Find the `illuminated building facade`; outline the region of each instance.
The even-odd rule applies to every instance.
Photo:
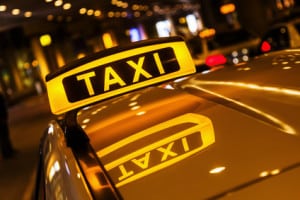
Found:
[[[178,3],[173,5],[165,4],[156,5],[136,4],[130,5],[124,1],[110,1],[117,9],[104,11],[99,8],[78,8],[78,13],[71,16],[59,15],[47,15],[47,21],[42,23],[38,21],[11,28],[0,33],[0,80],[1,88],[9,98],[13,102],[24,96],[44,93],[44,79],[47,74],[78,58],[83,57],[91,53],[115,46],[150,38],[179,35],[187,39],[198,35],[200,31],[206,28],[214,28],[217,32],[238,29],[242,27],[256,34],[261,34],[268,25],[279,18],[289,15],[299,7],[298,3],[293,0],[269,0],[265,1],[257,0],[250,1],[238,0],[196,0],[189,3]],[[64,10],[69,10],[71,5],[62,5]],[[0,4],[0,16],[5,10]],[[30,17],[29,12],[26,17]]]

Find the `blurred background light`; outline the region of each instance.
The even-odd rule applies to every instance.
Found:
[[[46,35],[42,35],[40,38],[40,42],[43,47],[51,45],[52,40],[50,35],[48,34],[44,34]]]

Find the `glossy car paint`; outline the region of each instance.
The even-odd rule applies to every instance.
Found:
[[[93,147],[119,189],[124,199],[207,199],[216,197],[241,199],[259,197],[272,198],[294,196],[298,197],[297,182],[299,178],[300,155],[299,124],[297,118],[300,108],[299,101],[300,97],[298,75],[300,69],[296,67],[300,61],[300,51],[286,51],[273,54],[236,67],[226,67],[211,73],[193,75],[186,79],[171,83],[160,88],[149,88],[95,105],[79,112],[78,121],[86,132]],[[138,135],[142,131],[163,123],[188,113],[203,116],[211,121],[215,138],[214,142],[195,154],[158,170],[122,184],[117,184],[122,176],[128,178],[156,166],[169,159],[181,156],[180,148],[171,142],[158,147],[156,144],[167,137],[171,137],[181,130],[187,130],[189,126],[172,129],[159,130],[150,136],[141,137],[130,143],[125,143],[134,135]],[[117,146],[109,153],[103,153],[110,145],[121,141],[125,142]],[[110,164],[120,159],[125,159],[116,165],[113,171]],[[159,147],[166,149],[157,155]],[[183,125],[176,121],[173,127]],[[129,154],[134,156],[128,158],[124,156]],[[164,161],[163,156],[168,157]]]
[[[42,170],[45,174],[45,178],[43,179],[41,184],[45,184],[45,189],[44,194],[47,200],[48,199],[93,199],[90,193],[83,174],[82,174],[76,158],[75,158],[71,148],[67,147],[63,131],[58,123],[53,120],[49,125],[45,136],[42,144],[42,149],[43,161],[41,165]]]
[[[154,86],[82,108],[77,113],[77,122],[87,135],[91,146],[108,173],[123,199],[277,199],[300,198],[298,181],[300,177],[300,148],[298,115],[300,107],[299,75],[300,50],[289,50],[266,54],[250,62],[237,66],[228,66],[216,71],[198,74],[166,83],[158,87]],[[78,179],[75,174],[82,173],[82,177],[88,177],[89,166],[82,167],[81,159],[75,158],[63,135],[62,125],[52,122],[55,132],[47,131],[43,146],[47,146],[47,141],[51,141],[51,150],[44,148],[46,175],[53,164],[53,160],[58,160],[64,175],[55,176],[58,184],[66,194],[87,195],[81,199],[90,198],[87,185],[93,185],[101,191],[101,186],[97,181],[89,184],[82,179]],[[69,161],[73,171],[67,176],[66,168],[62,167],[65,160]],[[81,156],[87,159],[91,155],[83,151]],[[46,191],[55,192],[48,183]],[[68,189],[62,177],[70,184]]]

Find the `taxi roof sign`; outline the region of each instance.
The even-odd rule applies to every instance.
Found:
[[[61,114],[66,112],[86,105],[122,94],[141,88],[197,72],[196,71],[195,65],[188,49],[183,39],[179,37],[169,37],[133,43],[132,45],[123,48],[117,47],[100,52],[90,57],[84,58],[72,64],[66,66],[60,70],[46,77],[46,83],[50,107],[53,114]]]

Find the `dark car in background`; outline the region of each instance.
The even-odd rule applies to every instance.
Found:
[[[299,48],[300,46],[300,18],[295,18],[297,19],[293,19],[283,22],[277,23],[273,25],[269,28],[267,30],[262,37],[261,41],[259,45],[259,50],[258,48],[259,53],[267,53],[267,52],[280,50],[288,48]]]
[[[243,29],[234,30],[226,32],[215,33],[215,29],[205,29],[197,36],[187,40],[187,43],[190,49],[196,64],[197,65],[201,65],[205,64],[209,66],[214,66],[227,63],[234,64],[238,64],[242,62],[248,62],[255,53],[257,46],[259,42],[259,37],[256,36]]]
[[[300,97],[299,72],[300,50],[281,51],[255,58],[244,64],[229,66],[213,71],[197,73],[191,56],[183,40],[176,37],[135,43],[128,48],[116,47],[71,63],[60,70],[47,76],[47,88],[51,110],[58,117],[50,122],[41,141],[40,158],[37,176],[36,199],[141,199],[145,200],[162,199],[287,199],[299,199],[300,159],[300,129],[298,117],[300,110]]]

